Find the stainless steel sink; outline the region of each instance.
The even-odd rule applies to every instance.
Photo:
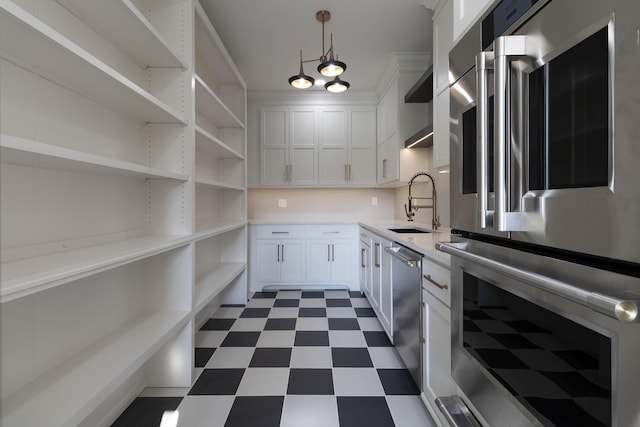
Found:
[[[413,227],[403,227],[401,228],[388,228],[388,230],[396,233],[403,234],[427,233],[430,233],[430,231]]]

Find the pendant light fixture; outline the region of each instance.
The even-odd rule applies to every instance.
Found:
[[[332,33],[330,36],[330,45],[329,49],[325,51],[325,41],[324,24],[330,20],[331,15],[329,11],[321,10],[316,13],[316,18],[322,25],[322,54],[318,59],[303,60],[302,51],[300,51],[300,73],[289,78],[289,84],[295,88],[300,89],[305,89],[311,87],[315,83],[315,79],[305,74],[303,70],[303,63],[319,61],[320,65],[316,68],[323,76],[330,77],[335,77],[324,85],[325,89],[330,92],[337,93],[346,91],[350,85],[348,82],[342,80],[338,77],[345,71],[347,67],[345,63],[338,60],[337,55],[334,56]]]

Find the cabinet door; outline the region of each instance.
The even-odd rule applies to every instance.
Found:
[[[316,157],[317,153],[317,110],[314,108],[292,108],[290,112],[291,132],[290,130],[291,137],[289,150],[290,176],[290,184],[295,185],[312,185],[317,183]]]
[[[386,141],[382,145],[378,146],[378,183],[382,184],[398,180],[399,178],[399,149],[397,139],[397,134],[391,137]]]
[[[255,267],[256,275],[255,282],[276,282],[280,280],[280,243],[276,240],[260,240],[256,240],[256,265]]]
[[[319,183],[322,185],[344,185],[347,181],[348,156],[347,125],[347,111],[343,108],[322,108],[320,112],[319,147]]]
[[[359,278],[360,284],[360,288],[361,292],[364,292],[367,297],[371,297],[371,250],[370,246],[361,241],[360,242]]]
[[[331,244],[329,240],[316,239],[307,241],[307,280],[313,282],[322,282],[327,283],[331,281]]]
[[[393,333],[393,325],[392,321],[393,311],[393,299],[391,277],[391,255],[384,250],[384,247],[388,247],[391,246],[390,242],[385,241],[381,241],[381,255],[380,294],[380,306],[381,322],[391,337]]]
[[[351,108],[349,112],[349,163],[348,177],[350,185],[367,185],[376,183],[376,111],[372,108],[355,109]]]
[[[305,278],[305,256],[304,254],[305,244],[304,240],[284,240],[280,242],[281,246],[280,251],[280,280],[283,282],[302,282]]]
[[[288,152],[287,110],[282,108],[278,109],[261,109],[260,135],[261,153],[261,185],[283,185],[287,184],[288,174],[287,170],[288,160]]]
[[[334,240],[331,244],[331,254],[332,282],[337,283],[352,283],[354,278],[355,272],[356,253],[353,240]]]
[[[424,349],[424,362],[423,376],[424,392],[431,401],[437,397],[455,394],[456,386],[451,376],[451,352],[450,311],[446,306],[427,291],[422,291],[424,305],[423,320],[423,331],[425,340]]]

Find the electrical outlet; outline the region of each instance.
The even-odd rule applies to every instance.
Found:
[[[373,197],[372,196],[371,201],[372,206],[377,206],[378,204],[378,199],[377,197]]]
[[[287,207],[287,200],[285,199],[279,199],[278,202],[278,207],[283,208]]]

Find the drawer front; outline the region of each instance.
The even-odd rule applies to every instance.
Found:
[[[423,257],[422,272],[422,285],[424,289],[436,297],[448,307],[450,307],[450,295],[451,287],[450,270]]]
[[[322,238],[326,239],[343,238],[352,238],[356,236],[355,230],[355,226],[346,224],[338,224],[334,225],[307,225],[307,238]]]
[[[362,243],[370,247],[371,245],[371,240],[372,236],[370,232],[364,228],[360,227],[359,230],[359,238]]]
[[[263,239],[269,238],[270,239],[305,238],[305,225],[291,225],[283,224],[281,225],[258,225],[254,226],[254,234],[256,238]]]

